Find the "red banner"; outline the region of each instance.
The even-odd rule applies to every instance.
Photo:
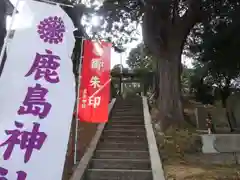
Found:
[[[110,43],[93,41],[89,40],[84,40],[84,52],[82,68],[82,74],[79,92],[79,97],[78,118],[82,121],[94,123],[103,123],[108,121],[108,110],[110,87],[110,67],[111,49],[112,45]]]

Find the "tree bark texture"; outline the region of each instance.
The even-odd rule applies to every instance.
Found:
[[[164,39],[160,38],[163,36],[157,36],[161,30],[160,26],[158,31],[156,27],[156,23],[153,17],[156,16],[153,11],[148,10],[148,13],[146,13],[143,22],[143,33],[145,37],[144,41],[150,49],[152,53],[158,60],[158,65],[157,69],[158,75],[158,99],[157,103],[159,111],[158,118],[160,122],[162,130],[165,130],[169,125],[176,124],[184,120],[183,111],[181,100],[181,86],[180,82],[181,68],[181,56],[183,45],[185,41],[185,37],[183,33],[179,33],[178,29],[176,27],[169,30],[167,35]]]
[[[184,120],[182,104],[181,99],[181,91],[180,76],[180,72],[181,60],[178,55],[176,57],[176,53],[172,52],[168,52],[166,57],[164,58],[160,57],[158,62],[162,65],[159,66],[159,91],[158,104],[159,114],[158,116],[161,121],[161,127],[163,130],[165,129],[170,125],[174,124],[178,124]]]

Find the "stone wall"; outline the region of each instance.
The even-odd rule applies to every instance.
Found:
[[[216,131],[216,133],[229,132],[231,130],[227,115],[226,109],[221,107],[218,107],[210,105],[204,105],[200,103],[192,101],[190,101],[190,102],[194,108],[194,114],[195,115],[191,116],[191,121],[193,121],[193,122],[199,130],[207,130],[207,124],[206,119],[210,117],[212,121],[214,128]]]

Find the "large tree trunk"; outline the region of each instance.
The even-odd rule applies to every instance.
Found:
[[[179,53],[170,51],[168,52],[164,52],[165,56],[166,57],[160,57],[159,60],[159,92],[158,103],[159,115],[159,119],[161,122],[161,127],[163,130],[165,129],[170,125],[176,124],[177,125],[184,120],[182,104],[181,99],[181,85],[180,81],[181,67],[181,53]]]
[[[161,127],[163,130],[172,124],[179,124],[184,120],[182,104],[181,99],[181,87],[180,83],[181,65],[181,54],[183,49],[183,45],[185,41],[187,36],[194,25],[200,20],[202,16],[201,7],[201,0],[193,0],[187,1],[188,9],[183,16],[179,16],[178,11],[178,1],[174,1],[177,3],[172,4],[173,1],[167,1],[161,0],[157,1],[147,0],[145,6],[145,10],[143,18],[143,39],[147,46],[150,50],[159,60],[159,95],[158,100],[159,116],[159,120],[161,123]]]

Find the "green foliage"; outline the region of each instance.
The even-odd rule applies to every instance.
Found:
[[[240,44],[240,36],[238,32],[240,27],[240,24],[238,18],[240,14],[240,10],[239,3],[233,2],[230,7],[225,7],[221,8],[221,13],[218,13],[218,15],[208,21],[202,23],[196,26],[193,30],[192,36],[190,38],[193,40],[188,44],[190,48],[191,54],[197,61],[195,68],[195,80],[198,79],[205,78],[205,81],[211,84],[215,84],[221,87],[229,84],[228,83],[229,81],[238,77],[240,72],[240,62],[239,60],[240,56],[238,48]]]
[[[183,68],[181,77],[181,81],[182,93],[187,94],[191,93],[190,92],[191,86],[191,79],[193,75],[194,72],[193,71],[195,70],[191,69],[190,69],[183,65]]]
[[[141,2],[137,0],[129,0],[131,1],[123,0],[105,0],[102,5],[98,11],[98,14],[103,17],[104,21],[101,26],[103,31],[100,35],[101,39],[103,37],[114,43],[114,46],[120,47],[120,49],[124,49],[124,45],[129,43],[139,37],[139,33],[137,29],[141,20],[143,10],[143,6]],[[96,33],[97,36],[100,33]]]
[[[181,128],[171,127],[166,130],[164,134],[165,135],[161,135],[157,134],[157,138],[160,150],[163,151],[163,155],[167,153],[170,156],[164,158],[164,161],[168,160],[166,159],[165,158],[172,158],[174,157],[183,159],[185,154],[188,153],[192,153],[201,152],[202,145],[200,136],[198,134],[194,133],[195,129],[191,127],[187,124],[183,124]]]
[[[146,71],[154,71],[156,68],[156,62],[152,55],[149,52],[143,43],[142,43],[137,46],[137,47],[132,49],[127,60],[127,63],[130,68],[134,70],[138,69],[142,69]]]
[[[227,0],[223,1],[203,0],[174,0],[170,1],[164,0],[153,1],[139,0],[105,0],[100,7],[97,13],[103,17],[101,28],[105,31],[100,36],[108,39],[121,47],[135,39],[138,34],[137,29],[138,25],[142,23],[143,32],[148,29],[151,29],[147,33],[143,33],[144,40],[150,40],[149,37],[154,38],[151,42],[156,45],[155,49],[163,47],[158,45],[167,45],[166,42],[172,38],[178,40],[174,37],[169,37],[173,31],[177,30],[180,34],[181,31],[186,31],[184,36],[188,35],[190,29],[198,22],[204,22],[211,23],[207,20],[214,19],[223,13],[221,12],[230,12],[238,5],[238,1],[234,0],[234,1]],[[98,31],[99,33],[99,26]]]

